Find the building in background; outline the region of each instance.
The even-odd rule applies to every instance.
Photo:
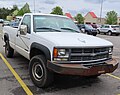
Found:
[[[89,12],[85,15],[84,20],[85,18],[84,23],[85,24],[105,24],[105,18],[100,18],[96,16],[94,12]]]
[[[97,18],[97,24],[101,24],[102,25],[106,23],[106,19],[104,18]]]
[[[73,20],[75,20],[70,13],[65,13],[65,17],[66,16],[72,19]]]
[[[84,23],[87,24],[96,24],[97,22],[97,17],[94,12],[89,12],[85,15],[84,19]]]
[[[118,25],[120,25],[120,17],[118,17],[117,22]]]

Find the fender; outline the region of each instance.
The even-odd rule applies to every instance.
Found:
[[[44,53],[46,57],[49,61],[51,60],[51,56],[50,51],[47,47],[41,44],[35,42],[33,43],[32,44],[30,50],[30,52],[32,48],[34,48],[38,49]]]

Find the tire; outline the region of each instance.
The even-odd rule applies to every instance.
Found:
[[[106,35],[106,33],[102,33],[105,35]]]
[[[108,35],[111,36],[112,34],[112,32],[110,31],[108,31]]]
[[[116,36],[119,36],[120,34],[116,34]]]
[[[85,31],[86,34],[91,35],[89,31]]]
[[[43,88],[49,86],[53,81],[53,73],[52,72],[48,70],[46,64],[47,66],[47,61],[43,55],[38,55],[34,56],[30,61],[29,66],[29,71],[32,82],[38,87],[41,88],[42,87]]]
[[[6,57],[11,58],[13,57],[14,53],[14,49],[10,47],[8,39],[5,43],[5,53]]]
[[[94,34],[92,35],[94,36],[98,35],[96,34],[98,33]]]

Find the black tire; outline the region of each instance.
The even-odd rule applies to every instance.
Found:
[[[96,34],[98,33],[94,34],[92,35],[94,36],[98,35]]]
[[[5,53],[6,57],[11,58],[13,57],[14,53],[14,49],[10,47],[8,39],[5,43]]]
[[[53,73],[52,72],[48,70],[46,64],[47,66],[47,61],[44,56],[40,55],[38,55],[34,56],[30,61],[29,66],[29,71],[31,79],[36,86],[39,87],[46,87],[50,85],[53,81]]]
[[[91,35],[91,33],[90,32],[86,30],[85,33],[89,35]]]
[[[116,34],[116,36],[119,36],[120,34]]]
[[[105,35],[106,35],[106,33],[102,33]]]
[[[111,36],[112,34],[112,32],[110,31],[108,31],[108,35]]]

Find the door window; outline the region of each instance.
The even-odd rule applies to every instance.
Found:
[[[109,26],[105,26],[105,28],[109,28]]]
[[[28,29],[27,33],[31,33],[31,16],[27,15],[23,18],[21,25],[27,25],[27,31]]]

